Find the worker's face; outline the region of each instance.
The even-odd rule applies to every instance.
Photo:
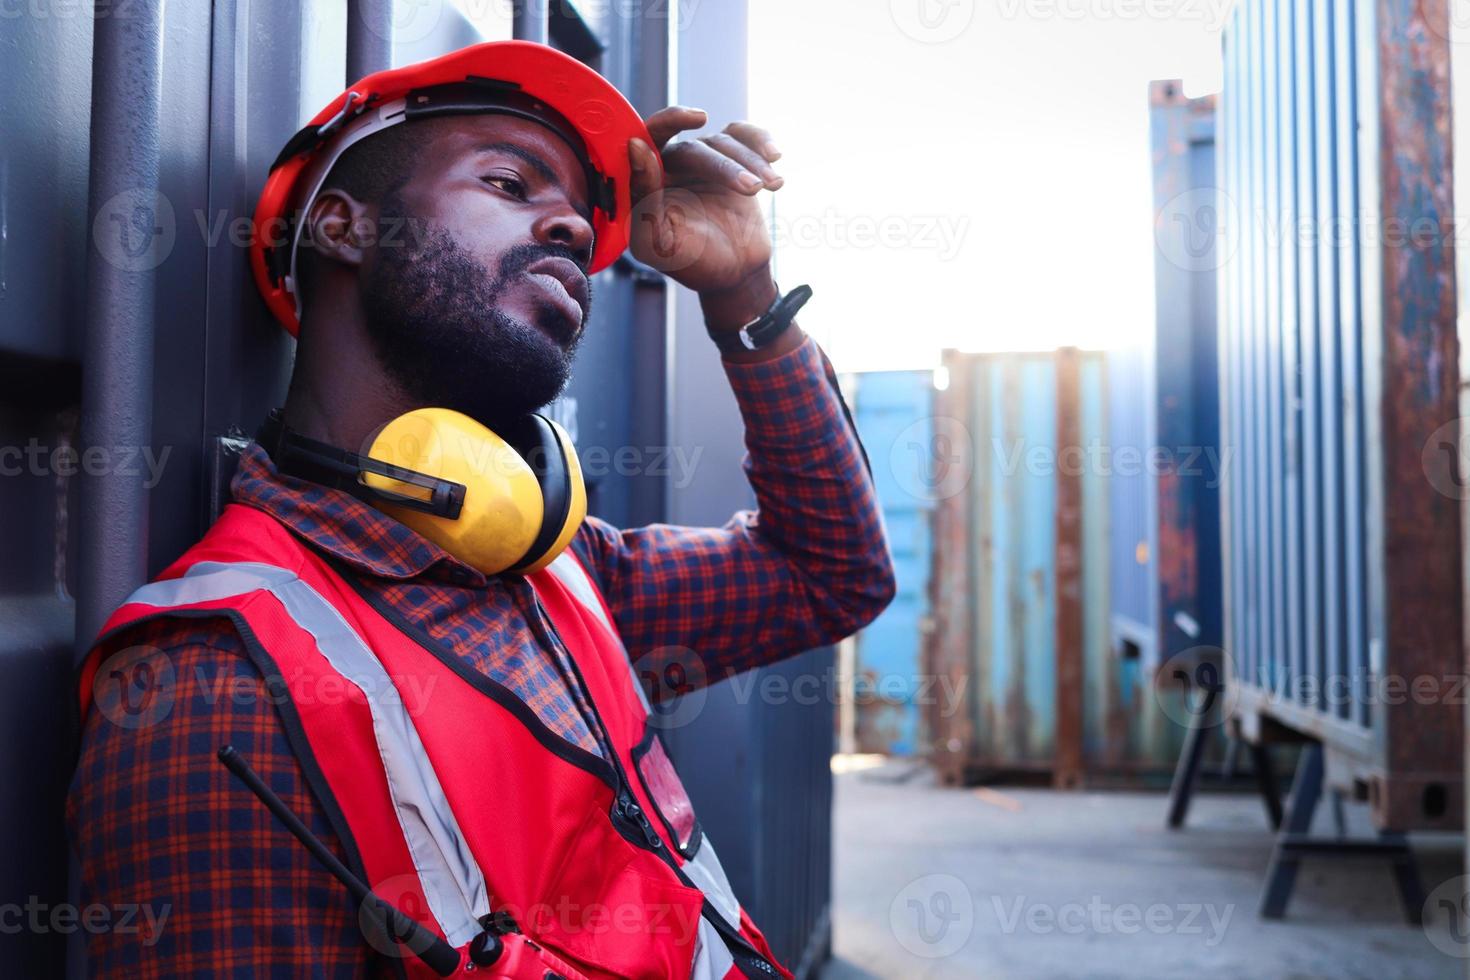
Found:
[[[386,368],[417,401],[463,411],[491,426],[545,404],[563,390],[590,305],[590,287],[585,274],[594,244],[585,176],[576,153],[548,127],[505,114],[442,118],[424,125],[425,143],[411,181],[380,204],[378,241],[365,253],[359,279],[366,320]]]

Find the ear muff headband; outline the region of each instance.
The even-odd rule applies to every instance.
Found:
[[[351,452],[288,430],[278,409],[270,414],[255,439],[272,458],[280,472],[350,493],[370,503],[382,503],[406,507],[449,520],[457,520],[462,512],[466,489],[465,485]],[[363,473],[373,473],[401,483],[426,489],[428,494],[408,494],[370,485],[360,479]]]
[[[536,475],[543,491],[543,512],[540,530],[525,554],[512,567],[521,570],[534,565],[546,554],[561,535],[572,507],[571,477],[566,452],[552,423],[542,416],[532,413],[503,436],[520,454]]]

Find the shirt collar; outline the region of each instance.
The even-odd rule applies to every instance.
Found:
[[[348,493],[279,473],[269,455],[253,440],[241,454],[240,462],[230,487],[233,500],[269,513],[311,545],[365,573],[382,578],[405,580],[423,575],[455,584],[482,587],[488,582],[485,575],[394,518]]]

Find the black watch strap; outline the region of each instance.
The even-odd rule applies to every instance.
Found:
[[[782,335],[790,326],[796,314],[812,295],[812,288],[807,285],[800,285],[784,295],[779,295],[765,313],[741,327],[738,331],[714,330],[706,324],[707,331],[721,352],[726,353],[760,349],[769,345]]]

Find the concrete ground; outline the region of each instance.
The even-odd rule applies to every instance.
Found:
[[[1313,861],[1303,866],[1286,919],[1270,923],[1257,918],[1256,907],[1272,843],[1259,797],[1242,794],[1197,794],[1186,831],[1164,830],[1165,797],[1160,793],[1078,792],[1003,787],[981,790],[938,787],[926,770],[900,763],[836,775],[833,963],[822,972],[823,980],[882,978],[1222,977],[1227,978],[1466,977],[1466,962],[1436,946],[1453,947],[1444,914],[1423,928],[1405,925],[1387,865],[1377,860]],[[1426,890],[1448,883],[1438,895],[1464,896],[1459,839],[1428,836],[1414,839]],[[1368,832],[1364,807],[1348,806],[1350,832]],[[1330,806],[1320,806],[1314,834],[1332,834]]]

